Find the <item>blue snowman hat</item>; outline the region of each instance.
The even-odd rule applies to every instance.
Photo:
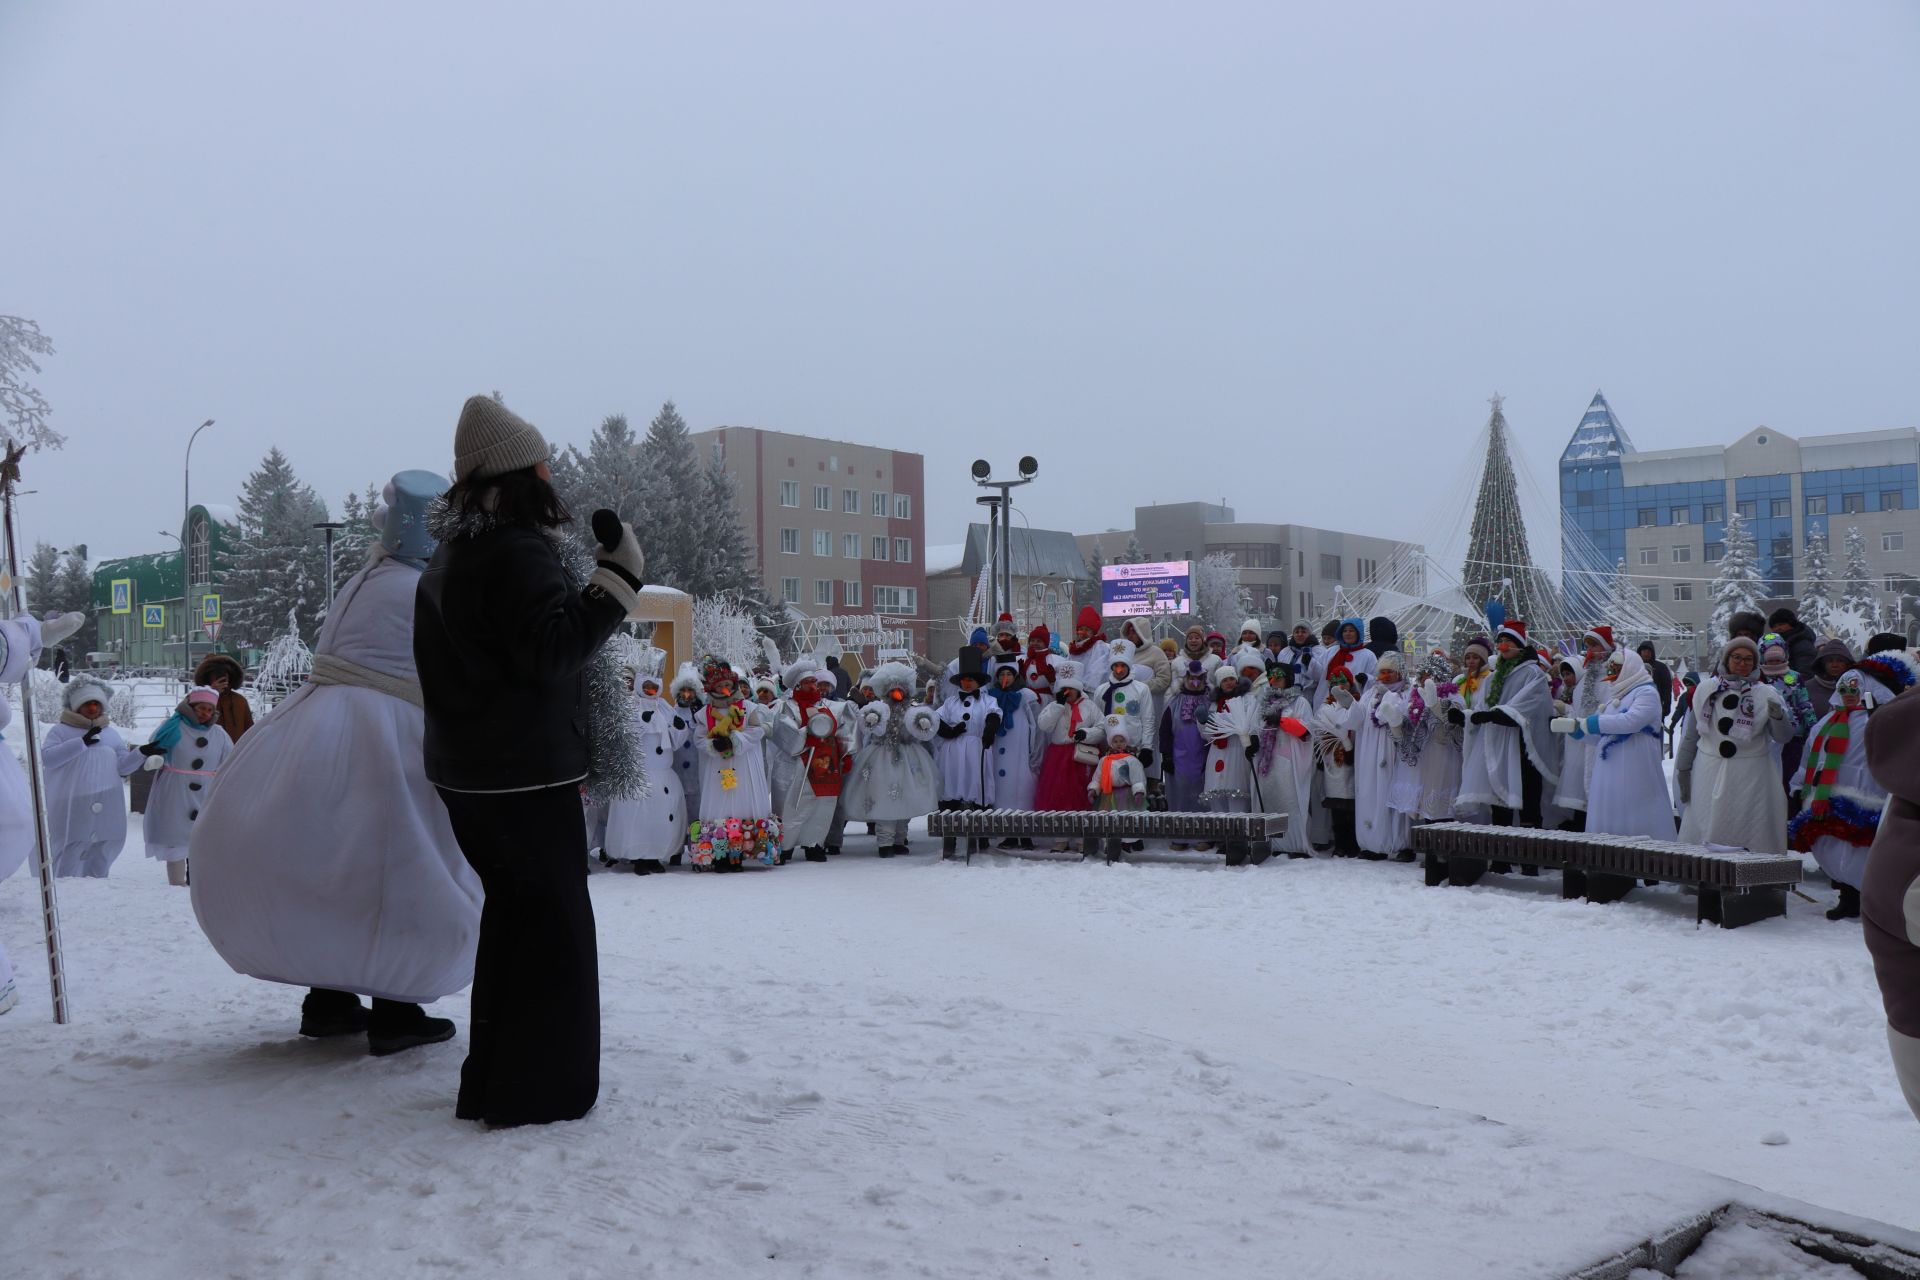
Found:
[[[381,545],[392,556],[405,560],[426,561],[434,551],[437,541],[427,528],[427,506],[447,488],[444,476],[426,470],[408,470],[396,473],[383,490],[381,506],[375,512],[373,522],[379,531]]]

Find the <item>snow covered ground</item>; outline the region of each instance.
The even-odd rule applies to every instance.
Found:
[[[985,858],[966,868],[928,855],[882,863],[865,854],[729,877],[595,875],[605,1024],[602,1103],[579,1125],[487,1133],[450,1115],[460,1042],[375,1061],[355,1042],[304,1043],[294,1034],[299,993],[232,975],[200,937],[186,896],[140,855],[138,828],[111,881],[60,883],[76,1022],[51,1025],[27,875],[0,884],[0,931],[21,970],[22,1007],[0,1019],[8,1276],[708,1275],[1010,1277],[1555,1276],[1607,1256],[1666,1224],[1759,1188],[1909,1228],[1920,1226],[1915,1125],[1890,1077],[1878,1003],[1857,924],[1833,925],[1796,899],[1789,917],[1734,931],[1694,928],[1690,901],[1665,888],[1608,908],[1558,900],[1552,878],[1429,890],[1414,867],[1318,859],[1228,870],[1211,861],[1112,867]]]

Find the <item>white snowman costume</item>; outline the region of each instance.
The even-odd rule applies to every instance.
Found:
[[[49,729],[41,750],[46,793],[48,831],[55,876],[105,878],[124,845],[127,833],[127,796],[122,779],[140,768],[145,757],[128,745],[107,721],[105,711],[93,722],[81,717],[77,709],[91,700],[106,706],[112,695],[105,686],[85,678],[68,685],[61,722]]]

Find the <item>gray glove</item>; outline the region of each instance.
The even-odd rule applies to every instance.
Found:
[[[86,621],[86,616],[83,612],[50,613],[40,626],[42,644],[49,647],[58,645],[81,629]]]
[[[1676,770],[1674,775],[1679,796],[1682,803],[1691,803],[1690,770]]]
[[[1351,708],[1355,699],[1348,689],[1341,687],[1333,690],[1332,695],[1339,705],[1344,709]]]

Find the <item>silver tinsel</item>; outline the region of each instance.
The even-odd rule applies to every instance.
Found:
[[[610,641],[599,648],[581,674],[588,722],[588,776],[585,783],[590,799],[601,805],[617,798],[633,799],[645,796],[651,788],[632,736],[632,695],[625,685],[620,648]],[[495,518],[490,512],[469,510],[455,512],[442,496],[428,508],[429,530],[442,542],[485,533],[495,525]],[[557,531],[546,531],[553,540],[570,586],[576,591],[584,588],[596,565],[589,542]]]

